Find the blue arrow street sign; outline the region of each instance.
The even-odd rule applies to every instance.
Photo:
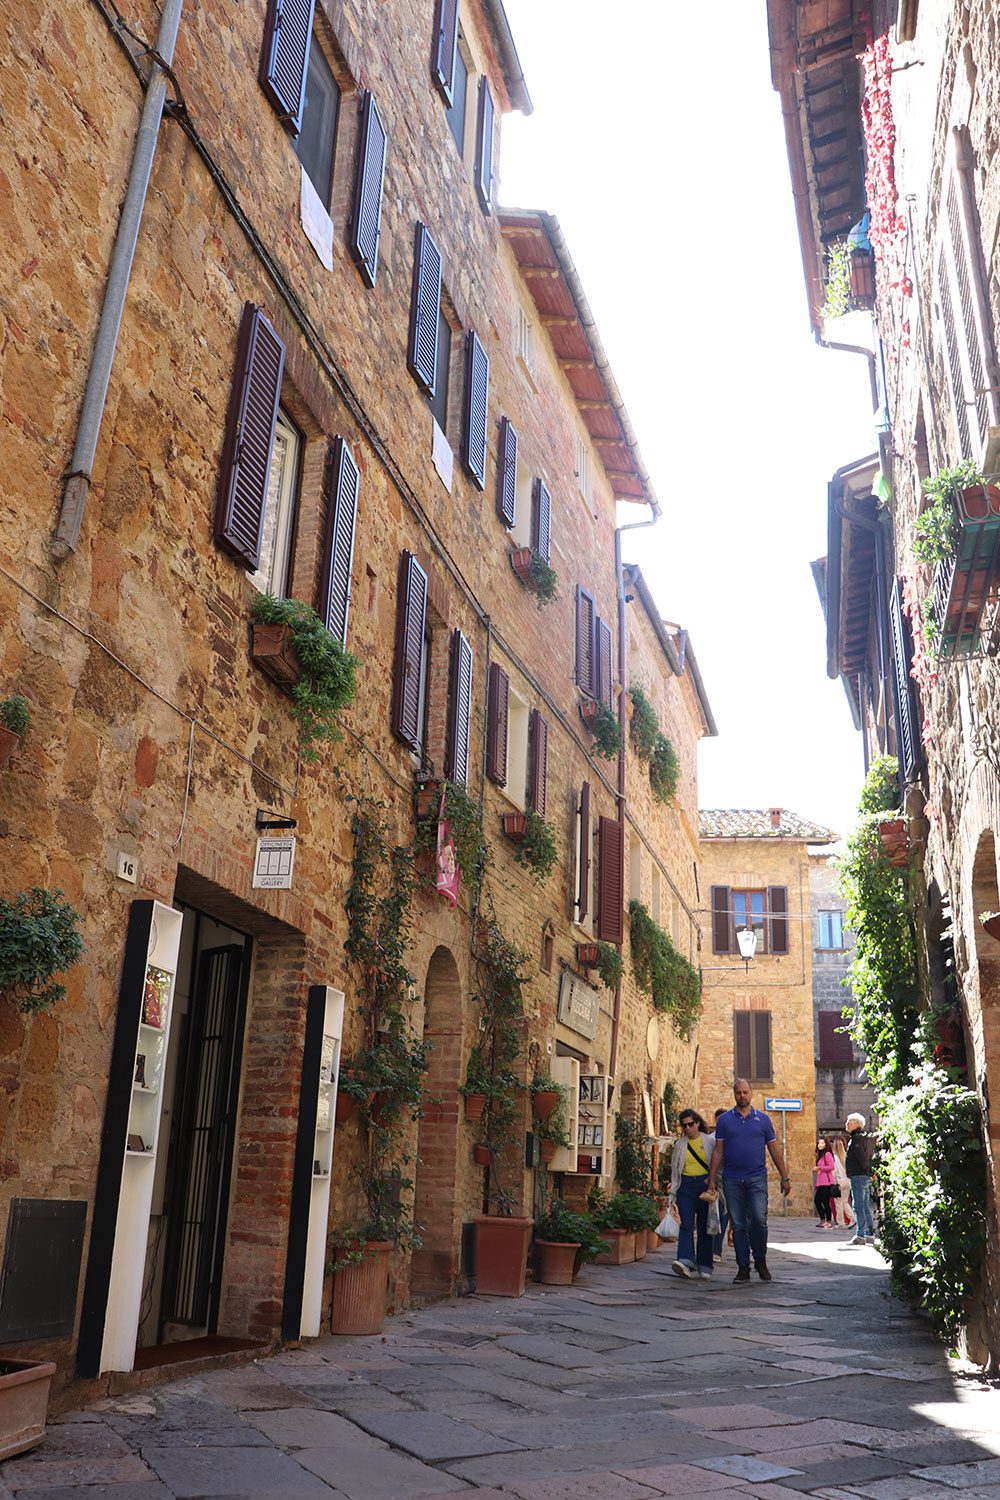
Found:
[[[793,1098],[767,1097],[765,1101],[765,1109],[769,1111],[784,1112],[798,1112],[802,1110],[802,1100]]]

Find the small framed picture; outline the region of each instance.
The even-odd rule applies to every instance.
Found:
[[[594,1133],[595,1127],[592,1125],[585,1125],[583,1133],[583,1145],[594,1145]]]
[[[580,1102],[589,1102],[591,1099],[590,1084],[590,1080],[585,1077],[581,1077],[579,1081],[579,1096]]]
[[[314,1159],[313,1170],[313,1176],[322,1176],[322,1169],[320,1159]]]
[[[127,1137],[127,1148],[129,1152],[140,1153],[144,1153],[147,1149],[142,1136],[136,1133],[130,1133]]]
[[[143,997],[142,1022],[151,1028],[162,1029],[165,1018],[170,989],[171,977],[168,972],[152,965],[147,966]]]
[[[593,1146],[603,1146],[603,1127],[599,1125],[595,1125],[593,1128]]]
[[[138,1086],[146,1087],[147,1083],[145,1071],[146,1063],[146,1057],[144,1053],[139,1053],[136,1058],[134,1082]]]
[[[591,1092],[590,1096],[592,1101],[596,1103],[602,1103],[604,1099],[604,1080],[603,1076],[594,1076],[590,1081]]]

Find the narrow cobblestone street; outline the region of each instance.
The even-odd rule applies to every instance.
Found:
[[[165,1385],[68,1414],[51,1426],[43,1447],[0,1471],[0,1494],[44,1500],[168,1500],[172,1497],[383,1500],[471,1492],[536,1500],[673,1496],[786,1500],[797,1494],[894,1500],[1000,1497],[1000,1394],[973,1375],[959,1373],[919,1320],[889,1295],[886,1270],[874,1251],[841,1249],[842,1236],[820,1236],[808,1221],[778,1221],[771,1226],[772,1285],[734,1286],[731,1250],[710,1284],[676,1279],[667,1248],[628,1268],[589,1267],[573,1289],[531,1287],[522,1301],[468,1297],[390,1321],[382,1338],[329,1339],[255,1363]]]

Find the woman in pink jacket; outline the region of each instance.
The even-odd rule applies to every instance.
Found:
[[[816,1164],[814,1169],[815,1189],[814,1201],[819,1217],[816,1228],[832,1228],[831,1190],[836,1178],[836,1162],[827,1137],[819,1137],[816,1152]]]

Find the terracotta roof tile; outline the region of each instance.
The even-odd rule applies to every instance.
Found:
[[[837,841],[839,835],[786,809],[771,809],[727,809],[701,810],[699,814],[701,837],[706,839],[717,838],[782,838],[821,844]]]

